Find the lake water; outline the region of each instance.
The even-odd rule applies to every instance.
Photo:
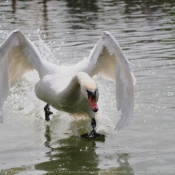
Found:
[[[50,51],[41,50],[41,54],[47,59],[53,62],[68,65],[73,64],[88,56],[91,50],[97,41],[102,31],[110,31],[117,39],[124,51],[131,64],[130,66],[137,80],[137,84],[135,87],[135,103],[134,118],[132,124],[125,129],[119,132],[113,130],[120,116],[116,109],[114,83],[97,76],[95,79],[99,87],[100,93],[99,105],[100,109],[97,118],[97,129],[102,133],[106,135],[105,140],[87,140],[81,139],[79,135],[90,130],[90,120],[85,118],[77,119],[66,113],[54,110],[54,115],[50,123],[46,123],[43,118],[44,115],[43,108],[45,104],[36,98],[34,92],[34,85],[38,78],[36,72],[25,75],[16,87],[11,90],[9,97],[4,106],[4,124],[0,124],[0,175],[6,175],[43,174],[47,175],[54,174],[71,174],[75,175],[82,174],[89,174],[106,175],[111,174],[124,175],[144,175],[148,174],[159,175],[175,174],[175,95],[175,1],[157,0],[122,0],[118,1],[112,0],[49,0],[22,1],[14,0],[0,0],[0,42],[2,42],[12,30],[18,28],[35,43],[38,48],[42,48],[38,43],[38,32],[42,40],[50,47]]]

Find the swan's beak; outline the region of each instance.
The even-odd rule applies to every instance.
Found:
[[[88,99],[90,106],[92,110],[92,111],[97,112],[98,111],[98,107],[96,99],[96,97],[94,98],[91,94]]]

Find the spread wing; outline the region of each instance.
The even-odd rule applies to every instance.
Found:
[[[3,120],[3,113],[2,108],[3,104],[7,97],[8,96],[9,88],[13,87],[19,80],[22,76],[25,73],[32,69],[39,69],[40,64],[41,60],[39,54],[36,49],[36,47],[32,44],[30,40],[28,40],[19,30],[15,30],[11,32],[11,33],[7,38],[2,44],[0,47],[0,121],[2,124]]]
[[[118,111],[121,111],[121,118],[118,123],[115,129],[120,130],[127,126],[131,123],[133,117],[134,99],[134,89],[133,85],[137,82],[134,76],[130,70],[129,63],[118,43],[117,41],[111,33],[107,32],[103,32],[100,39],[94,47],[89,57],[90,61],[88,68],[88,70],[91,75],[91,76],[99,74],[110,79],[115,81],[116,83],[116,95],[117,107]]]

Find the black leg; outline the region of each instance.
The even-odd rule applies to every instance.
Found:
[[[92,118],[91,123],[91,125],[93,129],[89,134],[87,133],[86,133],[80,136],[83,138],[91,138],[104,137],[102,138],[106,137],[102,134],[97,133],[95,130],[96,126],[96,122],[95,118]]]
[[[93,131],[95,131],[96,123],[96,121],[94,117],[91,121],[91,125],[93,129]]]
[[[96,133],[95,129],[96,125],[96,121],[95,118],[92,118],[91,123],[91,125],[93,129],[88,136],[89,137],[95,137],[97,133]]]
[[[50,117],[49,116],[53,114],[50,110],[50,105],[48,104],[44,107],[45,115],[45,120],[48,121],[50,120]]]

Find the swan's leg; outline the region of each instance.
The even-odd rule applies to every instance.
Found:
[[[102,134],[97,133],[95,130],[96,125],[96,121],[95,118],[92,118],[91,121],[91,125],[93,129],[89,134],[87,133],[86,133],[80,136],[83,138],[93,138],[100,137],[104,138],[105,136]]]
[[[88,136],[89,137],[94,137],[98,134],[95,130],[96,125],[96,121],[95,118],[92,118],[91,121],[91,125],[93,129]]]
[[[50,117],[49,116],[53,114],[50,110],[50,105],[48,104],[46,104],[45,108],[44,106],[45,116],[45,120],[48,121],[50,120]]]
[[[93,129],[93,131],[95,131],[96,123],[96,122],[95,118],[92,118],[91,123],[91,125]]]
[[[89,115],[91,119],[91,125],[93,129],[92,130],[90,133],[86,133],[81,135],[81,138],[95,138],[99,137],[103,139],[104,139],[105,136],[102,134],[97,133],[95,129],[96,127],[95,113],[94,112],[90,114]]]

